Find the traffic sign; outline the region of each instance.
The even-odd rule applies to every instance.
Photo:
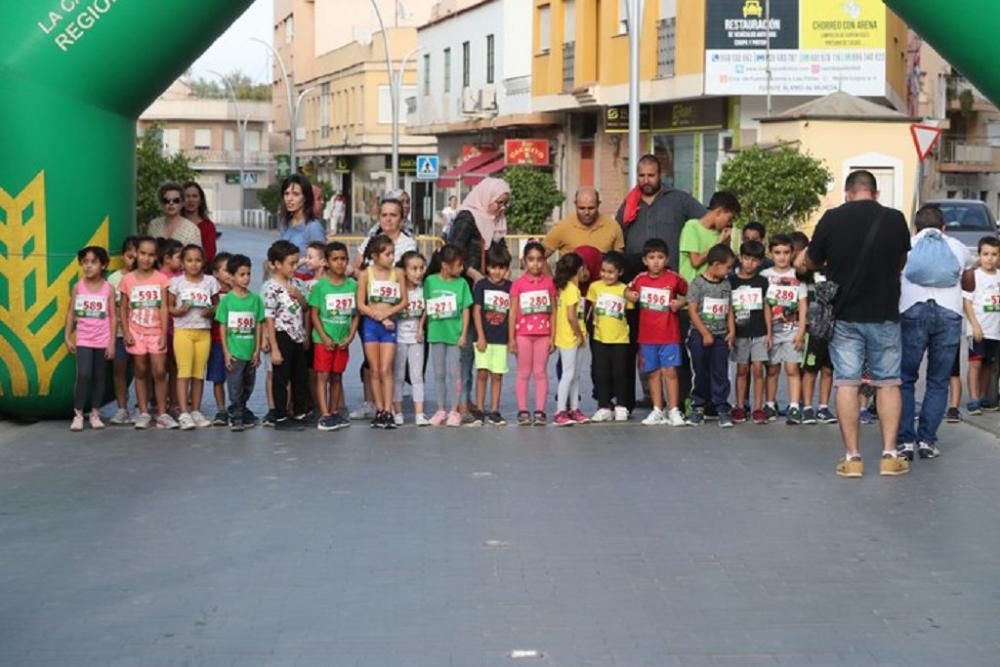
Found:
[[[934,126],[919,124],[912,124],[910,127],[911,133],[919,158],[921,162],[925,161],[928,156],[940,138],[942,133],[941,129]]]
[[[422,180],[436,180],[439,175],[439,157],[436,155],[418,155],[416,159],[416,178]]]

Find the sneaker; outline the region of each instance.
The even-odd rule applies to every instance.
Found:
[[[663,425],[667,423],[667,418],[662,409],[654,407],[647,417],[642,420],[641,424],[650,426]]]
[[[627,422],[630,417],[630,413],[627,407],[621,406],[616,406],[614,410],[614,422]]]
[[[915,444],[911,442],[907,443],[897,443],[897,451],[898,455],[904,458],[909,462],[914,461],[915,449]]]
[[[305,429],[302,424],[296,420],[288,417],[276,418],[273,425],[275,430],[288,431],[301,431]]]
[[[751,418],[754,424],[761,425],[766,425],[769,421],[769,416],[767,411],[763,409],[759,409],[757,410],[753,410],[751,414]]]
[[[364,402],[360,407],[350,412],[349,416],[351,420],[364,420],[373,418],[375,416],[376,412],[374,405],[368,402]]]
[[[572,426],[576,423],[569,414],[570,413],[564,411],[560,411],[554,416],[553,425],[563,427]]]
[[[819,423],[826,424],[835,424],[839,421],[837,418],[828,407],[821,407],[816,412],[816,419]]]
[[[317,411],[311,410],[296,416],[294,418],[298,423],[304,427],[312,427],[318,423],[319,416]]]
[[[400,426],[404,425],[404,417],[403,413],[399,412],[392,415],[395,426]]]
[[[615,416],[613,410],[606,408],[599,408],[594,414],[591,419],[592,422],[597,423],[609,422],[614,420]]]
[[[803,413],[801,409],[797,407],[790,407],[788,411],[787,416],[786,423],[789,425],[798,425],[803,423]]]
[[[859,413],[860,423],[865,425],[869,425],[874,424],[877,420],[877,416],[874,412],[867,408],[863,408]]]
[[[504,418],[500,412],[495,411],[486,415],[486,420],[489,425],[496,426],[503,426],[507,424],[506,420]]]
[[[978,401],[969,401],[966,408],[969,415],[976,416],[982,415],[982,404]]]
[[[718,413],[718,424],[720,428],[733,428],[734,424],[730,413]]]
[[[764,410],[767,415],[767,422],[773,422],[777,421],[778,413],[776,407],[769,405],[765,405]]]
[[[382,416],[382,428],[386,430],[395,430],[397,427],[394,416],[391,412],[387,411],[383,411]]]
[[[730,414],[730,418],[733,423],[740,424],[747,422],[747,413],[744,408],[740,407],[736,407],[732,409]]]
[[[73,419],[71,423],[70,430],[76,432],[83,431],[84,427],[84,418],[82,414],[75,414]]]
[[[586,424],[590,422],[590,420],[580,409],[576,409],[569,413],[570,417],[578,424]]]
[[[336,423],[335,430],[340,430],[351,426],[351,421],[338,413],[334,413],[333,417]]]
[[[186,413],[181,413],[177,421],[179,425],[180,430],[186,431],[195,429],[196,425],[192,417],[189,413],[185,412]]]
[[[816,411],[811,407],[806,407],[801,411],[802,419],[802,424],[807,425],[813,425],[817,424],[817,418]]]
[[[417,427],[423,427],[431,425],[430,420],[422,413],[416,413],[414,422]]]
[[[451,427],[457,427],[461,426],[462,422],[462,415],[457,411],[452,411],[448,413],[446,421],[446,426]]]
[[[688,425],[693,426],[700,426],[704,423],[705,419],[704,412],[699,408],[697,409],[693,409],[688,416],[686,421]]]
[[[880,462],[880,476],[899,476],[904,475],[910,472],[910,464],[904,457],[899,456],[892,452],[883,452]]]
[[[991,402],[987,400],[982,400],[980,403],[982,411],[986,411],[995,412],[1000,410],[1000,405]]]
[[[947,423],[961,423],[961,417],[959,409],[956,407],[951,407],[947,409],[947,410],[945,419]]]
[[[686,427],[687,423],[681,410],[675,407],[676,408],[671,408],[667,416],[667,421],[671,427]]]
[[[526,411],[519,411],[517,415],[517,426],[531,426],[532,422],[530,413]]]
[[[485,416],[483,412],[477,409],[463,415],[462,426],[479,427],[483,425]]]
[[[444,425],[448,417],[448,413],[443,410],[439,410],[429,419],[429,425],[434,426],[440,426]]]
[[[180,426],[178,423],[168,412],[157,417],[156,422],[156,427],[159,429],[164,429],[169,430],[176,429]],[[192,429],[193,427],[193,421],[192,423]]]
[[[134,419],[134,428],[139,430],[143,430],[148,429],[151,423],[152,419],[149,413],[141,413]]]
[[[378,410],[370,420],[370,428],[384,428],[383,414],[381,410]]]
[[[207,428],[212,426],[212,421],[208,420],[200,411],[195,410],[190,413],[191,417],[195,424],[197,428]]]
[[[933,459],[941,456],[941,451],[934,443],[920,442],[919,441],[917,450],[918,454],[921,459]]]
[[[110,420],[111,425],[116,426],[128,425],[132,423],[131,417],[127,409],[123,408],[119,408],[114,416]]]
[[[212,426],[226,426],[229,422],[228,413],[223,410],[219,410],[212,421]],[[273,419],[271,422],[265,425],[272,426],[273,424]],[[269,411],[268,416],[272,415],[271,411]]]
[[[864,468],[864,463],[860,456],[856,456],[850,457],[846,456],[837,462],[836,471],[836,475],[847,478],[859,478],[863,476]]]
[[[320,418],[317,424],[317,429],[321,431],[332,431],[338,429],[338,420],[332,415],[326,416]]]
[[[719,416],[716,407],[712,404],[707,404],[704,409],[704,415],[705,421],[713,421],[717,420]]]
[[[99,413],[94,409],[89,416],[89,425],[91,429],[97,430],[104,429],[105,425],[101,418]]]
[[[235,419],[230,421],[229,427],[232,432],[240,432],[244,431],[244,424],[242,420],[238,419]]]
[[[269,409],[265,415],[261,422],[262,426],[267,427],[274,427],[277,421],[277,417],[273,409]]]
[[[545,426],[548,424],[548,420],[547,416],[545,412],[540,410],[534,412],[532,416],[532,421],[534,426]]]
[[[261,420],[248,408],[244,407],[243,412],[244,416],[243,420],[245,428],[251,428],[255,427],[259,425]]]

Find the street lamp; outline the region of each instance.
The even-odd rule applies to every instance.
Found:
[[[245,186],[246,156],[246,140],[249,118],[249,114],[243,119],[239,104],[239,100],[234,87],[227,77],[214,70],[207,70],[212,74],[220,78],[224,83],[234,105],[236,113],[236,121],[240,146],[240,165],[239,176],[240,204],[240,221],[241,227],[246,227]]]
[[[249,38],[253,41],[258,42],[268,48],[277,62],[282,73],[286,86],[290,141],[289,144],[289,154],[292,174],[297,173],[296,156],[296,113],[293,95],[293,83],[283,60],[278,52],[270,43],[258,38]]]
[[[627,12],[629,43],[629,168],[630,178],[636,178],[639,157],[640,129],[640,112],[639,89],[640,65],[640,36],[644,6],[644,0],[624,0],[627,4]]]
[[[392,185],[390,189],[398,188],[399,174],[398,131],[398,121],[399,105],[398,94],[394,81],[394,73],[390,47],[386,29],[377,0],[371,0],[382,35],[385,54],[386,66],[389,80],[392,118],[392,160],[391,164],[392,174]]]
[[[408,60],[417,53],[427,50],[423,47],[416,47],[403,56],[398,70],[394,76],[390,70],[390,84],[393,88],[396,105],[392,120],[392,149],[394,169],[394,177],[393,188],[399,187],[397,170],[398,172],[399,140],[399,122],[400,98],[402,91],[402,82]]]

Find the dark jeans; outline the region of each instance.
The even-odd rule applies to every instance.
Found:
[[[288,384],[291,383],[292,394],[293,416],[299,416],[305,414],[309,397],[308,385],[309,369],[308,357],[302,343],[297,343],[286,333],[277,331],[276,336],[279,351],[283,359],[282,364],[273,364],[272,379],[272,390],[275,407],[275,416],[279,419],[287,417],[288,393]]]
[[[612,408],[612,398],[618,406],[625,406],[628,385],[627,381],[630,368],[634,379],[634,366],[628,367],[629,344],[606,344],[595,340],[591,342],[592,358],[592,374],[597,397],[597,401],[600,408]]]
[[[470,327],[470,333],[467,337],[466,345],[460,349],[459,355],[460,367],[460,379],[462,383],[462,395],[458,397],[461,402],[474,405],[473,388],[476,386],[473,377],[475,361],[475,336],[471,333],[474,329]]]
[[[962,316],[932,302],[923,302],[914,305],[900,316],[902,347],[901,374],[902,412],[897,443],[925,442],[931,444],[937,443],[937,432],[947,409],[951,370],[956,352],[960,345],[962,329]],[[919,376],[919,371],[925,352],[927,356],[926,387],[918,423],[915,430],[915,384]]]
[[[103,402],[108,362],[105,357],[106,348],[99,348],[77,347],[77,371],[74,398],[74,409],[83,412],[88,406],[92,409],[99,409]]]
[[[639,309],[637,309],[626,310],[626,317],[629,327],[629,342],[627,346],[626,361],[626,373],[624,393],[619,404],[627,408],[630,412],[634,410],[636,402],[636,383],[638,348]]]
[[[706,348],[702,336],[693,327],[688,336],[688,349],[694,374],[693,382],[694,386],[691,394],[693,407],[697,409],[704,408],[707,403],[714,405],[719,414],[728,414],[730,410],[729,397],[730,391],[729,368],[729,348],[723,336],[716,336],[713,344]]]
[[[695,371],[690,352],[685,345],[681,345],[681,366],[677,368],[679,391],[679,398],[678,403],[683,411],[685,401],[689,396],[693,398],[693,382],[692,377]],[[689,333],[692,330],[689,313],[685,307],[676,314],[679,318],[680,328],[680,340],[684,341],[688,339]]]
[[[227,385],[228,393],[231,402],[228,409],[229,418],[233,422],[246,422],[246,405],[252,394],[255,384],[256,370],[251,362],[233,358],[232,368],[227,369]]]

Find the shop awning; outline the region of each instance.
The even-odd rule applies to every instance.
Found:
[[[455,187],[458,180],[462,179],[464,175],[475,170],[484,165],[491,163],[499,157],[503,157],[501,151],[486,151],[476,156],[469,159],[456,167],[447,171],[440,176],[436,182],[439,187]]]
[[[476,170],[465,174],[462,179],[465,185],[470,186],[474,186],[487,177],[503,169],[506,165],[506,161],[502,153],[497,159],[476,169]]]

